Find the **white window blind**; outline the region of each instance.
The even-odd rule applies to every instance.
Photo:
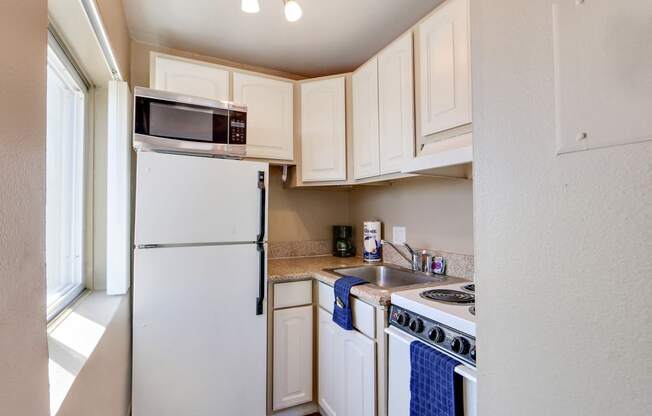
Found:
[[[85,144],[86,140],[85,127],[87,89],[60,48],[50,42],[47,55],[47,119],[46,142],[46,266],[48,319],[54,316],[84,289],[84,234]]]

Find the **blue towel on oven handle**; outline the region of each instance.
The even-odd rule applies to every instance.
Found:
[[[344,276],[337,280],[334,285],[334,297],[335,295],[333,314],[332,320],[341,327],[346,330],[352,330],[352,314],[350,298],[350,289],[354,286],[369,282],[359,278],[351,276]]]
[[[462,379],[455,375],[455,367],[460,364],[458,361],[419,341],[413,341],[410,345],[410,360],[411,366],[410,389],[411,396],[410,401],[410,416],[463,416]]]

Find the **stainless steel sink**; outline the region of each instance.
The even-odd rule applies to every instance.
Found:
[[[445,278],[427,273],[418,272],[396,266],[382,265],[366,265],[362,266],[328,269],[325,270],[341,276],[352,276],[360,278],[370,283],[382,288],[393,288],[423,283],[430,283],[445,280]]]

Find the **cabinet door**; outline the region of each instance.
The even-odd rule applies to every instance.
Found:
[[[471,89],[469,43],[469,9],[468,0],[450,0],[419,25],[420,93],[421,134],[425,136],[471,122]]]
[[[353,118],[353,142],[354,178],[359,179],[379,175],[379,127],[378,104],[378,59],[375,57],[358,69],[352,76]]]
[[[177,59],[173,57],[157,55],[152,55],[150,84],[151,88],[187,95],[207,98],[217,100],[229,100],[229,71],[207,63]]]
[[[247,119],[247,156],[260,158],[293,160],[293,83],[259,76],[234,72],[233,77],[233,100],[239,103],[246,104],[248,108]]]
[[[338,391],[337,368],[341,367],[338,359],[336,355],[338,349],[337,345],[338,341],[338,329],[332,321],[332,315],[318,307],[318,404],[327,416],[337,416],[337,401]]]
[[[374,416],[376,411],[375,343],[357,331],[346,331],[340,329],[339,334],[342,339],[337,345],[342,349],[339,369],[342,373],[337,381],[341,388],[341,394],[339,402],[342,415]]]
[[[380,174],[399,172],[403,164],[414,157],[414,127],[412,34],[409,33],[400,38],[379,54],[378,59],[379,109],[380,172]]]
[[[301,131],[302,181],[319,181],[346,180],[346,146],[345,117],[345,77],[340,77],[301,83]]]
[[[308,306],[274,311],[274,346],[273,361],[274,365],[273,386],[273,409],[277,410],[312,401],[312,379],[313,353],[312,314],[313,306]]]

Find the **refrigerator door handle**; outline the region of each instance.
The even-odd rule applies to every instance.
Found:
[[[265,293],[265,245],[261,242],[257,242],[257,249],[259,253],[259,291],[258,296],[256,302],[256,315],[263,315],[263,304]]]
[[[265,171],[258,171],[258,187],[260,190],[260,231],[257,237],[257,243],[262,243],[265,237],[266,219],[266,199],[265,176]]]

